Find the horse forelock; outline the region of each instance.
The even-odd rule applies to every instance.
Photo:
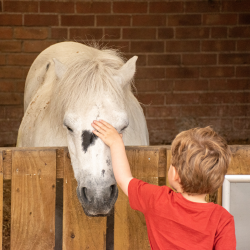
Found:
[[[95,104],[95,102],[99,101],[107,95],[111,96],[116,102],[125,104],[131,98],[129,98],[131,90],[130,83],[124,89],[119,83],[115,82],[114,75],[118,74],[118,71],[125,62],[118,52],[114,50],[100,50],[90,47],[84,52],[78,53],[67,60],[67,70],[61,80],[55,81],[52,87],[51,105],[48,110],[50,117],[51,125],[55,128],[61,124],[66,110],[67,110],[78,105],[83,105],[83,108]]]

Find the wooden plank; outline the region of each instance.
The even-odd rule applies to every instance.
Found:
[[[250,175],[250,146],[248,145],[235,145],[230,147],[233,156],[228,170],[227,173],[229,175]]]
[[[146,224],[144,216],[141,212],[137,211],[131,209],[129,204],[128,197],[119,189],[119,196],[115,206],[114,245],[114,249],[117,250],[124,249],[122,250],[133,249],[150,249],[150,245],[148,240]],[[163,174],[162,173],[162,168],[166,167],[166,148],[156,147],[126,147],[126,151],[133,176],[137,178],[152,184],[159,185],[160,182],[159,173]],[[164,172],[166,173],[166,169]],[[164,178],[165,180],[165,173]]]
[[[63,213],[63,250],[78,250],[89,249],[102,250],[106,249],[106,242],[105,244],[106,236],[106,217],[90,217],[86,216],[76,194],[77,182],[74,177],[74,175],[70,160],[69,154],[65,154],[64,173],[64,178]]]
[[[12,177],[11,200],[11,249],[19,250],[27,250],[54,249],[55,245],[55,202],[56,180],[56,151],[53,149],[45,149],[41,150],[17,150],[12,152]]]
[[[2,250],[2,241],[3,225],[3,154],[1,150],[0,153],[0,250]]]

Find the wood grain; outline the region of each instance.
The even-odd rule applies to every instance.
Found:
[[[45,149],[41,150],[32,150],[34,151],[22,150],[12,151],[12,167],[11,208],[11,249],[18,250],[29,250],[54,249],[55,245],[55,202],[56,180],[56,151],[53,149]]]
[[[115,206],[115,218],[114,241],[114,249],[117,250],[124,249],[122,250],[133,249],[144,249],[142,250],[150,249],[150,245],[148,240],[146,224],[144,216],[141,212],[137,211],[131,209],[129,204],[128,197],[119,189],[119,196]],[[159,185],[160,180],[159,173],[162,174],[162,170],[166,173],[165,167],[166,165],[166,148],[156,147],[126,147],[126,151],[132,173],[134,177],[152,184]],[[164,178],[165,180],[165,173]]]
[[[86,250],[84,249],[102,250],[106,249],[106,243],[105,245],[106,235],[106,217],[90,217],[86,216],[76,194],[77,182],[74,177],[73,169],[72,168],[69,155],[65,153],[64,182],[64,193],[63,198],[64,202],[63,219],[63,250]]]

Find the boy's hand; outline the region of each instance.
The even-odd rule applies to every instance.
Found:
[[[119,134],[115,128],[113,126],[106,122],[102,120],[98,121],[93,121],[92,126],[93,127],[96,129],[92,132],[104,141],[103,142],[110,147],[117,143],[123,143],[121,137],[122,139],[122,134]]]

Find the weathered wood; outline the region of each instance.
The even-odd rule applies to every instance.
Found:
[[[106,243],[105,245],[106,235],[106,217],[90,217],[86,216],[76,194],[77,182],[74,177],[74,175],[70,160],[69,154],[65,154],[64,171],[64,194],[63,198],[64,202],[63,219],[63,250],[78,250],[89,249],[102,250],[106,249]]]
[[[31,151],[27,150],[17,150],[12,152],[12,177],[11,200],[11,249],[19,250],[27,250],[54,249],[55,245],[55,202],[56,180],[56,150],[52,149],[34,150]]]
[[[0,250],[2,250],[2,241],[3,225],[3,155],[1,150],[0,153]]]
[[[250,175],[250,149],[249,145],[233,145],[235,146],[230,146],[230,148],[232,152],[232,156],[233,156],[228,170],[227,173],[229,175]]]
[[[146,224],[144,216],[142,213],[131,209],[129,204],[128,197],[119,189],[119,196],[115,206],[115,218],[114,241],[114,249],[117,250],[124,249],[122,250],[131,249],[150,249],[150,245],[148,240]],[[161,169],[166,167],[166,148],[154,147],[126,147],[126,151],[132,173],[134,177],[142,180],[152,184],[159,185],[160,181],[159,174],[163,175],[162,174],[163,169]],[[163,174],[164,178],[165,180],[165,174]],[[166,173],[166,170],[163,171]]]
[[[63,148],[57,148],[56,151],[56,177],[61,179],[62,177],[63,179],[64,171],[64,156],[66,148],[62,147]]]

